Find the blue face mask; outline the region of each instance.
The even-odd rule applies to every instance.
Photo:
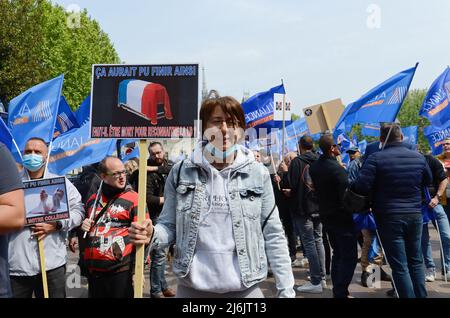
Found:
[[[237,145],[235,144],[226,150],[224,152],[215,147],[212,143],[207,143],[205,147],[206,150],[213,156],[218,159],[223,160],[224,160],[230,156],[233,152],[237,150]]]
[[[31,153],[33,154],[28,154],[23,156],[23,166],[28,170],[32,172],[34,172],[38,170],[42,167],[44,163],[43,161],[43,157],[44,156],[35,154]]]

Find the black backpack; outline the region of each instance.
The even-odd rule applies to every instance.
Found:
[[[301,174],[301,180],[303,184],[303,209],[306,215],[313,218],[319,217],[319,202],[318,197],[313,184],[309,171],[310,166],[309,162],[299,157],[299,159],[305,163],[304,167]]]

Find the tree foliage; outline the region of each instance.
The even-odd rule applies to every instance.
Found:
[[[85,97],[89,94],[91,86],[91,74],[92,64],[101,63],[120,63],[119,58],[107,34],[102,31],[98,23],[89,17],[86,10],[78,14],[66,12],[63,7],[53,4],[47,0],[0,0],[0,99],[8,101],[30,87],[64,73],[65,79],[63,89],[63,94],[73,108],[77,107]]]

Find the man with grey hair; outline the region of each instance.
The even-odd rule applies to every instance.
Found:
[[[352,186],[355,192],[364,195],[372,194],[372,207],[380,236],[387,258],[392,269],[394,283],[400,298],[423,298],[427,296],[421,249],[422,219],[421,209],[422,193],[423,187],[430,183],[432,179],[430,170],[424,157],[419,153],[405,147],[402,143],[403,137],[400,126],[395,123],[386,123],[381,126],[380,133],[380,142],[383,150],[374,153],[367,158],[360,171],[358,178]]]

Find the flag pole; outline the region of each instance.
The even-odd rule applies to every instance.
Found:
[[[40,263],[42,279],[42,284],[44,296],[44,298],[49,298],[48,287],[47,279],[46,270],[45,260],[43,239],[41,239],[37,238],[38,242],[39,255],[40,259]]]
[[[139,163],[139,180],[138,187],[139,191],[138,193],[139,197],[138,206],[137,222],[142,224],[145,219],[146,202],[147,182],[147,159],[146,161],[148,151],[147,146],[147,142],[145,139],[141,139],[139,143],[140,158]],[[145,246],[142,244],[136,247],[135,269],[134,292],[134,298],[143,298],[144,268],[144,254]]]

